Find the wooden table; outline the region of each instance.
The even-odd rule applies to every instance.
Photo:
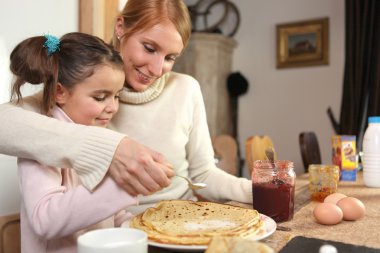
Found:
[[[294,216],[292,220],[279,224],[283,226],[291,228],[291,231],[281,231],[277,230],[270,236],[262,241],[270,246],[277,252],[281,250],[294,236],[302,236],[327,240],[337,241],[345,243],[365,246],[380,249],[380,188],[371,188],[364,186],[363,182],[362,173],[358,173],[358,177],[356,182],[340,182],[338,188],[338,192],[360,199],[366,207],[366,214],[362,219],[355,221],[343,221],[336,225],[331,226],[321,225],[315,222],[312,212],[315,206],[318,202],[311,201],[308,189],[308,175],[304,174],[297,177],[296,181],[295,198],[295,205]],[[149,247],[149,253],[162,253],[177,252],[153,247]],[[228,202],[231,204],[252,208],[252,206],[234,202]]]

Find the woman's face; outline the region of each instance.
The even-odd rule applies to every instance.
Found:
[[[176,59],[180,54],[183,48],[182,38],[172,23],[168,22],[160,23],[147,30],[141,32],[135,33],[128,37],[126,36],[121,38],[120,43],[120,53],[124,62],[124,68],[126,76],[126,85],[130,88],[136,91],[143,91],[149,87],[154,81],[166,73],[172,70],[174,64]]]

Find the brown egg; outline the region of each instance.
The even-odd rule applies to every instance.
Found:
[[[347,197],[343,198],[337,202],[337,206],[343,211],[343,219],[346,220],[352,221],[357,220],[363,217],[365,213],[365,207],[363,203],[363,202],[356,198],[352,197]]]
[[[315,207],[313,211],[313,214],[317,222],[324,225],[333,225],[337,224],[341,222],[343,217],[343,213],[341,209],[336,205],[331,203],[318,203]]]
[[[324,199],[325,204],[326,203],[330,203],[335,204],[341,199],[345,197],[347,197],[347,196],[341,193],[333,193],[329,195]]]

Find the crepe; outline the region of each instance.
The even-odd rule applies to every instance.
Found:
[[[147,209],[145,212],[138,215],[132,219],[130,226],[136,228],[146,231],[150,240],[162,243],[189,245],[207,245],[214,235],[249,237],[263,231],[263,222],[260,217],[259,213],[255,210],[229,205],[221,204],[210,202],[200,202],[180,200],[171,200],[169,201],[161,201],[155,207]]]
[[[260,253],[274,253],[274,250],[268,246],[264,243],[238,237],[233,237],[215,236],[211,241],[205,253]]]

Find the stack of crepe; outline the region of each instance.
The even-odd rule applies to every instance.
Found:
[[[264,232],[264,226],[259,214],[256,210],[248,209],[229,205],[210,202],[200,202],[181,200],[160,201],[155,207],[149,208],[144,212],[134,217],[131,222],[130,226],[147,232],[149,240],[161,243],[169,244],[192,245],[207,245],[211,239],[215,235],[232,237],[237,236],[245,238],[253,236]]]

